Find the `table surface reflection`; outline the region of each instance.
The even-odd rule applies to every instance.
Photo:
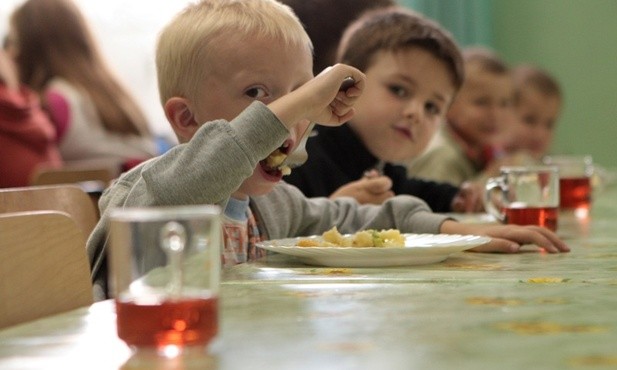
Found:
[[[532,251],[515,255],[458,253],[438,264],[390,268],[329,268],[303,265],[289,256],[271,255],[260,261],[236,266],[224,271],[221,292],[221,336],[208,351],[191,351],[181,356],[166,358],[149,352],[133,353],[116,337],[114,308],[111,301],[100,302],[88,307],[0,330],[0,369],[86,368],[91,369],[280,369],[467,369],[488,368],[605,369],[617,367],[617,189],[609,189],[597,195],[590,217],[579,219],[571,214],[560,214],[559,234],[572,246],[569,254],[549,254]],[[465,222],[475,222],[473,218],[466,217]]]

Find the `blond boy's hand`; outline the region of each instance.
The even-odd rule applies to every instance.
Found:
[[[392,180],[386,176],[374,176],[372,177],[366,177],[346,184],[337,189],[337,190],[329,196],[332,199],[339,197],[347,196],[355,198],[360,204],[381,204],[387,199],[393,197],[394,193],[390,190],[392,186]]]
[[[289,128],[302,121],[316,122],[322,125],[331,126],[338,126],[350,120],[354,114],[353,106],[362,93],[365,85],[365,75],[357,69],[343,64],[338,64],[330,67],[297,89],[273,102],[268,105],[271,111]],[[339,91],[342,83],[348,77],[352,77],[356,83],[345,91]]]
[[[502,225],[490,224],[465,224],[450,220],[442,222],[440,232],[448,234],[467,234],[488,236],[492,238],[490,242],[472,249],[472,251],[483,252],[515,253],[519,251],[522,246],[532,244],[543,249],[550,253],[567,252],[571,250],[555,233],[545,228],[537,226]]]

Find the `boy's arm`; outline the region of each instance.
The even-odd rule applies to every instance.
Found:
[[[290,133],[263,103],[254,102],[232,121],[218,120],[204,123],[188,143],[176,146],[163,155],[141,167],[140,172],[145,192],[149,195],[147,200],[137,192],[127,199],[127,205],[170,205],[193,204],[219,204],[227,199],[253,172],[258,162],[265,158],[283,143]]]
[[[333,200],[323,197],[319,198],[307,198],[296,188],[290,184],[281,183],[270,193],[260,197],[252,198],[254,210],[269,239],[273,239],[320,234],[336,225],[341,233],[349,233],[368,228],[380,229],[397,228],[403,232],[414,233],[439,233],[439,227],[448,217],[433,213],[424,202],[417,198],[409,196],[398,196],[385,201],[381,206],[373,205],[361,205],[354,199],[347,197],[340,198]]]
[[[180,205],[185,204],[217,204],[224,205],[230,195],[252,172],[259,160],[264,158],[281,144],[289,134],[287,130],[265,105],[256,101],[231,122],[215,121],[204,124],[189,143],[176,146],[164,154],[142,164],[121,176],[104,193],[99,202],[101,218],[87,242],[87,250],[91,265],[93,282],[104,287],[106,279],[105,263],[108,210],[115,207]],[[99,299],[105,298],[98,294]]]
[[[405,233],[418,233],[476,235],[488,236],[492,238],[490,242],[472,250],[479,252],[517,253],[522,245],[535,244],[552,253],[569,251],[569,247],[548,229],[534,226],[466,224],[452,220],[443,215],[432,213],[423,201],[411,196],[397,196],[387,200],[382,206],[368,205],[359,205],[353,198],[340,198],[333,201],[325,198],[305,198],[297,188],[287,184],[280,184],[274,191],[264,196],[253,198],[253,207],[268,238],[273,239],[320,234],[336,225],[341,233],[349,233],[368,228],[381,229],[396,228]]]

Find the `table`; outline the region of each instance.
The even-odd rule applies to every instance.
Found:
[[[441,263],[422,266],[390,268],[328,268],[303,265],[287,256],[271,255],[260,261],[236,266],[224,272],[221,293],[221,336],[208,352],[193,351],[179,357],[165,358],[146,352],[134,354],[116,337],[113,305],[111,301],[98,302],[88,307],[0,330],[0,369],[272,369],[541,369],[605,369],[617,367],[617,189],[609,189],[597,195],[590,218],[578,219],[568,214],[560,214],[559,232],[572,248],[569,254],[524,253],[513,255],[469,253],[457,253]]]

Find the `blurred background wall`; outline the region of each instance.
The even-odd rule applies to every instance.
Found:
[[[565,103],[552,152],[579,154],[592,154],[596,162],[608,167],[617,168],[617,21],[617,0],[399,0],[399,3],[421,12],[438,21],[452,32],[461,46],[483,44],[495,50],[511,65],[524,62],[530,62],[545,68],[558,78],[564,91]]]
[[[553,152],[581,154],[586,153],[592,154],[597,162],[609,167],[617,168],[617,24],[617,0],[398,0],[400,4],[421,12],[438,21],[452,32],[461,46],[482,44],[494,48],[508,63],[532,62],[550,71],[560,80],[565,96],[565,105],[559,124]],[[154,67],[154,47],[158,32],[172,16],[187,4],[189,0],[75,0],[90,20],[108,61],[135,95],[148,114],[155,132],[166,135],[170,132],[158,100]],[[8,17],[13,8],[24,0],[1,0],[0,5],[0,35],[4,36],[8,27]]]

